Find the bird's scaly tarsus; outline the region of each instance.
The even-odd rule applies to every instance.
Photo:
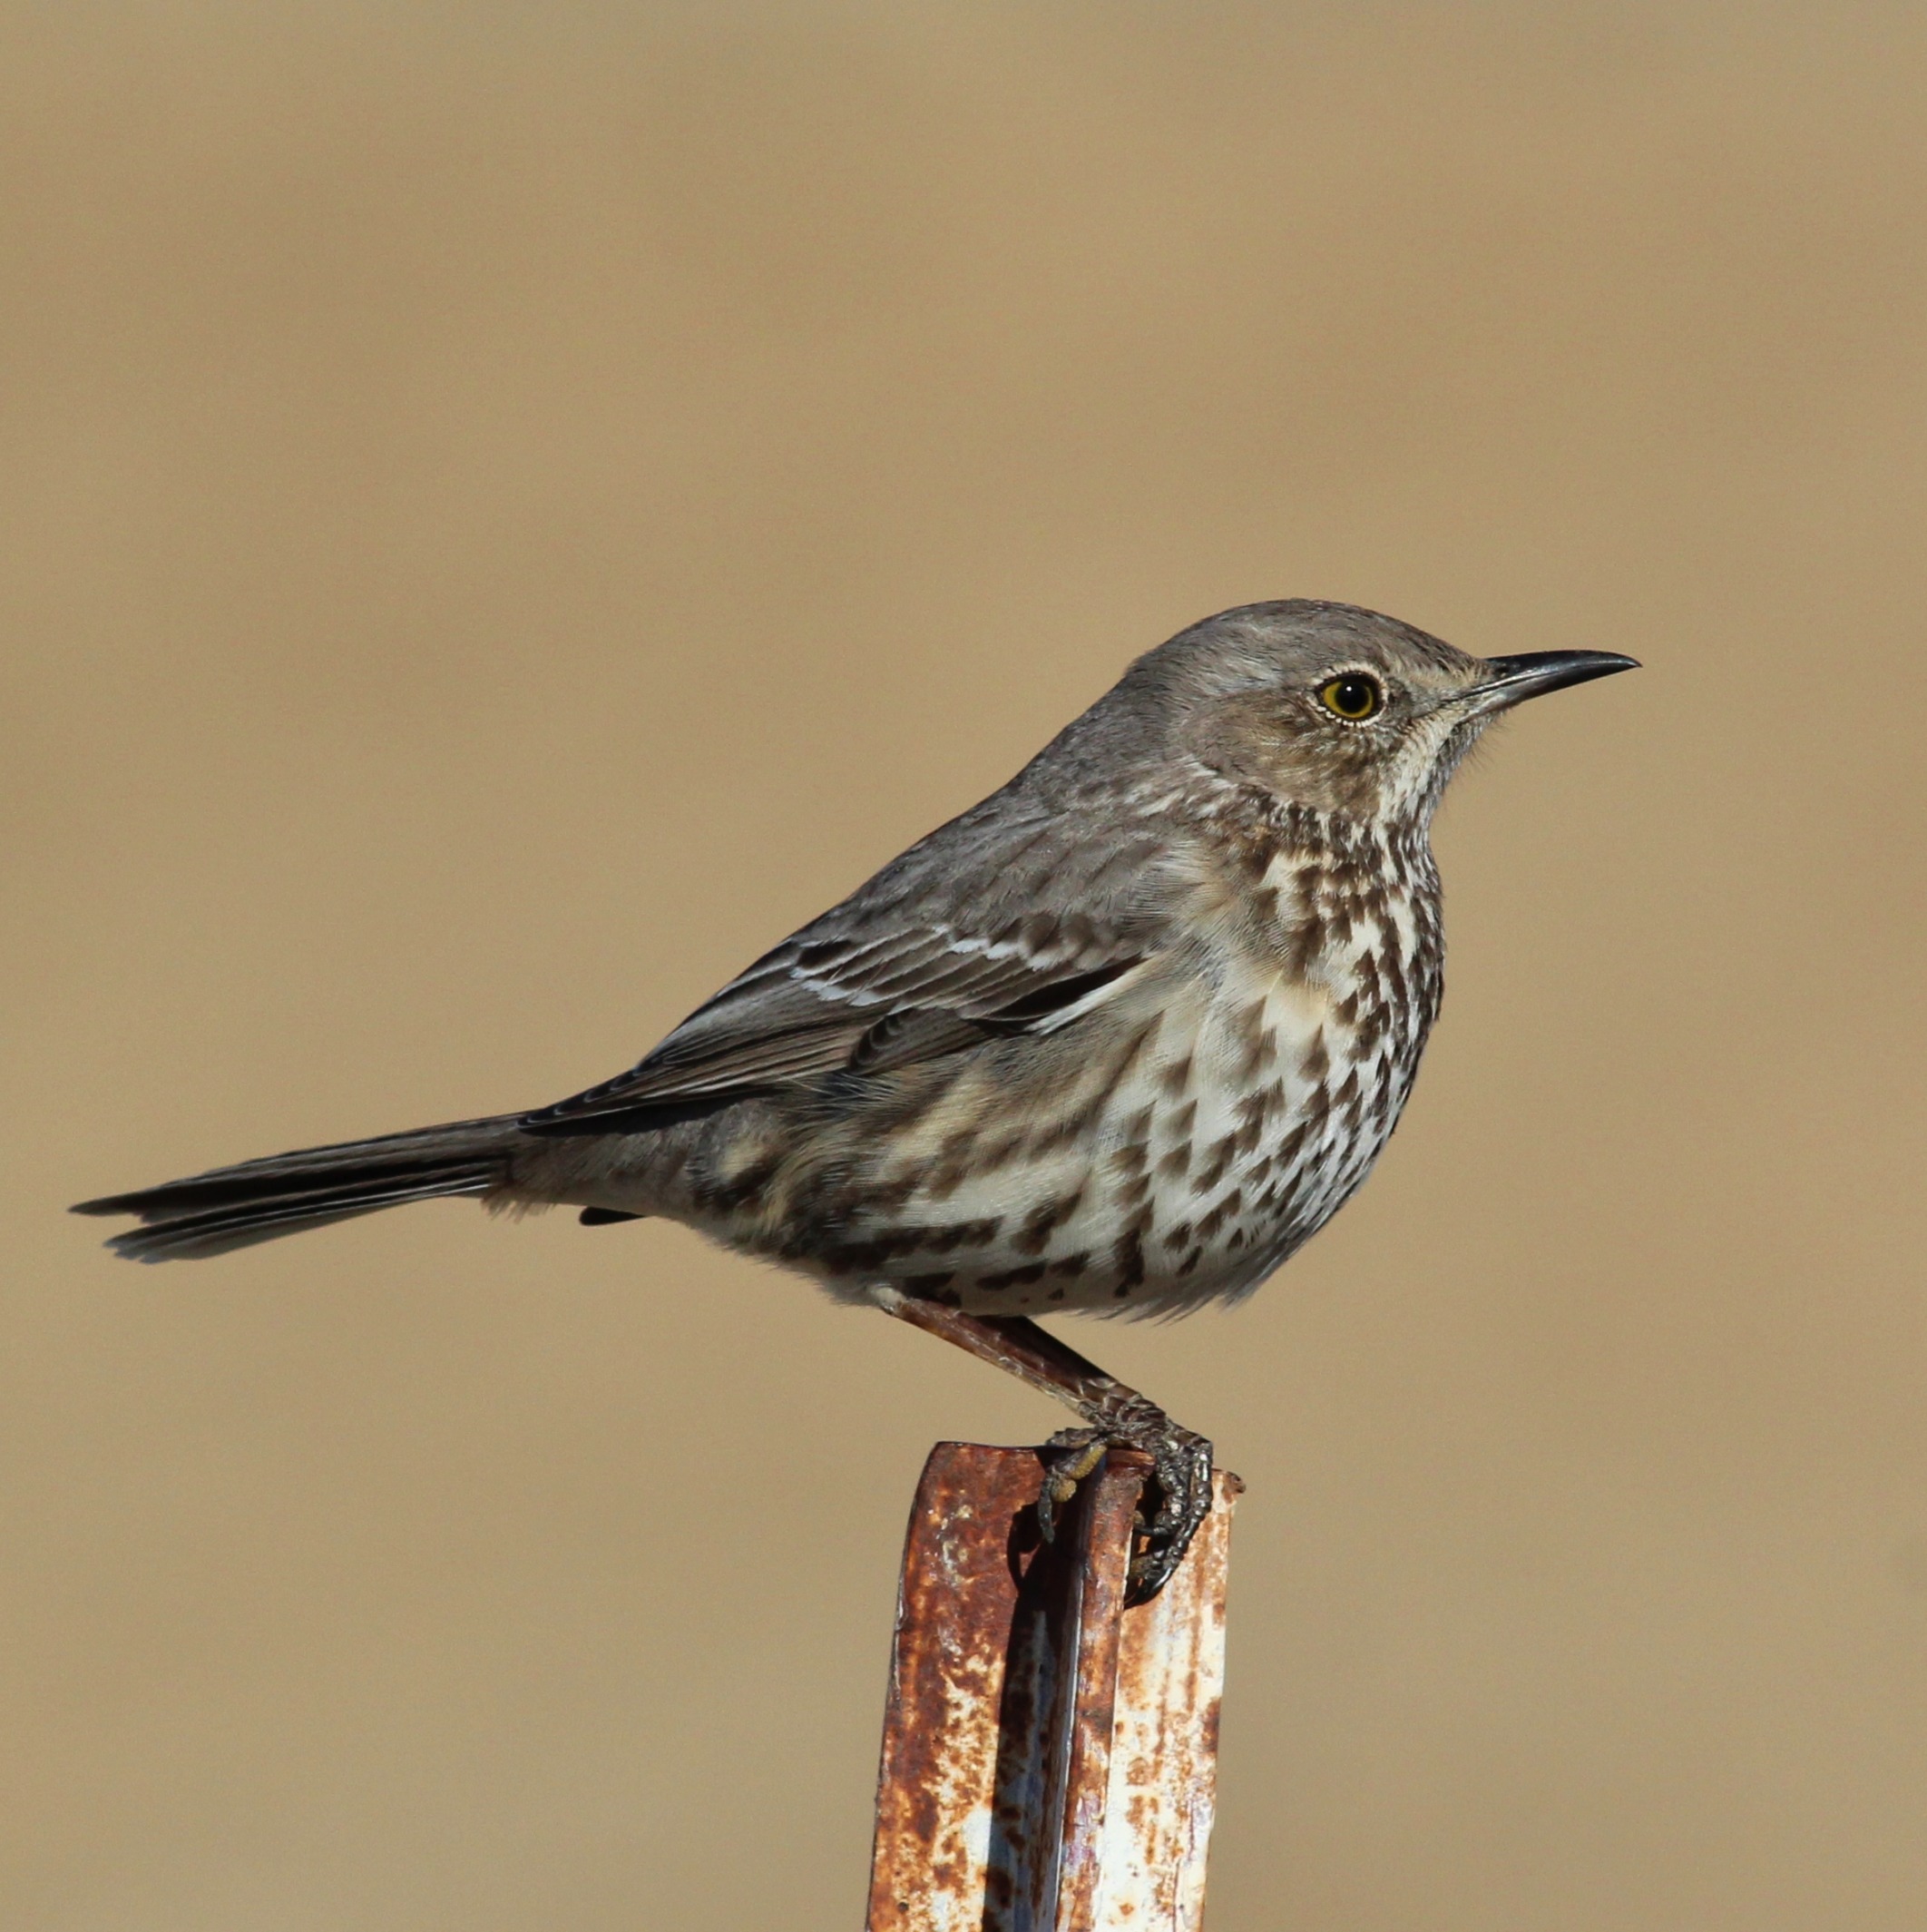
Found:
[[[1177,1425],[1163,1410],[1023,1317],[979,1317],[882,1287],[873,1298],[886,1312],[943,1339],[1065,1403],[1084,1418],[1087,1427],[1061,1431],[1051,1439],[1052,1456],[1037,1505],[1040,1531],[1050,1541],[1058,1512],[1112,1447],[1149,1456],[1151,1467],[1130,1570],[1126,1602],[1138,1604],[1153,1598],[1171,1577],[1211,1505],[1213,1452],[1209,1441]]]

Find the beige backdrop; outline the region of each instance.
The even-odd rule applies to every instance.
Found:
[[[1137,652],[1209,609],[1279,593],[1363,601],[1487,653],[1572,645],[1630,650],[1648,668],[1522,714],[1459,786],[1441,826],[1453,952],[1448,1010],[1403,1133],[1359,1203],[1241,1313],[1071,1334],[1209,1434],[1243,1476],[1213,1925],[1356,1932],[1912,1932],[1927,1906],[1927,1344],[1920,1264],[1927,23],[1916,9],[1786,6],[255,6],[155,4],[0,12],[5,1064],[4,1924],[67,1932],[847,1927],[857,1920],[900,1524],[931,1438],[1037,1439],[1051,1407],[933,1343],[655,1225],[596,1232],[437,1204],[208,1264],[142,1271],[108,1260],[64,1201],[259,1152],[553,1098],[622,1066],[749,956],[1008,772]]]

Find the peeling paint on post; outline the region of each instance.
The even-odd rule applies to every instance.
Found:
[[[1148,1467],[1143,1458],[1116,1453],[1080,1489],[1053,1546],[1040,1548],[1034,1507],[1042,1469],[1035,1450],[941,1443],[927,1460],[913,1510],[902,1575],[880,1773],[868,1929],[877,1932],[1194,1932],[1201,1922],[1223,1674],[1226,1564],[1236,1477],[1219,1475],[1214,1507],[1175,1577],[1149,1605],[1121,1608],[1134,1507]]]

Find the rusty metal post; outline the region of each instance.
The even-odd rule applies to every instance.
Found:
[[[1036,1450],[944,1443],[930,1454],[913,1507],[902,1574],[879,1780],[867,1932],[1194,1932],[1201,1926],[1207,1848],[1213,1816],[1229,1520],[1238,1479],[1220,1473],[1213,1509],[1174,1578],[1149,1605],[1121,1607],[1134,1506],[1147,1470],[1144,1458],[1116,1453],[1081,1486],[1053,1545],[1040,1548],[1034,1508],[1042,1472]]]

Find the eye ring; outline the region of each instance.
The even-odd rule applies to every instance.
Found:
[[[1349,724],[1366,721],[1383,710],[1385,701],[1383,688],[1375,678],[1364,672],[1353,671],[1340,673],[1327,681],[1317,692],[1319,701],[1331,714]]]

